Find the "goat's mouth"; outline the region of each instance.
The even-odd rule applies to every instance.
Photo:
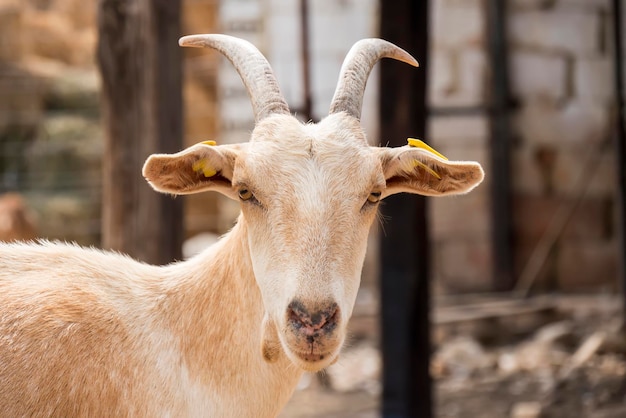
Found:
[[[287,334],[283,346],[283,350],[295,365],[307,371],[318,371],[332,364],[338,356],[340,351],[343,339],[341,336],[334,334],[330,340],[322,338],[311,341],[306,338],[298,338],[291,333],[291,335]]]
[[[321,362],[326,359],[332,356],[333,352],[321,352],[317,353],[313,352],[300,352],[294,351],[293,353],[300,359],[306,362],[311,363],[316,363]]]
[[[305,370],[311,372],[318,371],[333,363],[338,354],[337,350],[320,352],[314,351],[303,351],[289,350],[293,361],[296,365]]]

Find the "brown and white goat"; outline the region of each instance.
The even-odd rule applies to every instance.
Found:
[[[364,87],[372,65],[385,56],[418,65],[404,50],[380,39],[368,39],[356,43],[345,60],[329,115],[317,124],[303,124],[290,114],[270,67],[259,51],[248,42],[223,35],[198,35],[181,38],[181,45],[211,47],[223,53],[236,66],[251,96],[257,124],[248,143],[215,146],[207,141],[172,155],[154,155],[147,159],[142,173],[156,191],[178,195],[213,190],[241,202],[241,215],[232,230],[213,246],[189,260],[160,267],[143,264],[122,255],[64,244],[7,244],[0,246],[0,416],[82,416],[271,417],[277,415],[289,398],[303,371],[316,371],[331,364],[339,354],[358,289],[368,233],[381,198],[403,191],[433,196],[466,193],[482,181],[484,171],[475,162],[450,162],[420,142],[398,148],[370,147],[359,122]]]

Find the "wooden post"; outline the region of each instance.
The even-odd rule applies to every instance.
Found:
[[[166,263],[181,257],[182,233],[182,201],[154,192],[140,174],[142,166],[149,154],[157,152],[176,152],[182,148],[182,136],[181,52],[177,42],[180,32],[180,0],[100,0],[98,15],[99,38],[97,56],[103,84],[102,96],[105,133],[105,153],[103,165],[103,247],[121,251],[143,261],[159,264]]]
[[[382,209],[383,214],[391,219],[385,226],[381,246],[382,345],[383,359],[383,417],[420,417],[425,418],[433,416],[432,391],[429,369],[430,357],[430,324],[429,320],[430,304],[429,259],[426,198],[402,194],[389,197]],[[427,113],[426,102],[426,75],[428,51],[428,0],[381,1],[381,37],[398,45],[414,55],[421,65],[417,69],[388,60],[381,61],[380,124],[381,142],[396,146],[406,145],[407,136],[425,138]]]
[[[617,195],[619,210],[618,234],[620,242],[619,254],[620,268],[619,286],[622,297],[622,331],[626,335],[626,98],[626,85],[624,79],[624,59],[625,59],[622,29],[624,12],[622,8],[622,0],[613,0],[613,21],[614,65],[616,112],[615,152],[617,161],[617,184],[618,188]]]

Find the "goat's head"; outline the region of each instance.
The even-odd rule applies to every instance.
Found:
[[[328,117],[317,124],[303,124],[291,115],[268,63],[258,50],[246,41],[222,35],[196,35],[181,38],[181,45],[212,47],[223,53],[237,68],[251,96],[256,119],[256,126],[248,143],[216,146],[210,142],[198,144],[174,155],[153,155],[145,163],[143,174],[157,191],[173,194],[188,194],[208,190],[216,190],[241,203],[242,214],[239,222],[245,222],[251,260],[266,312],[263,327],[262,353],[270,362],[283,352],[298,366],[307,370],[316,370],[326,366],[335,359],[344,340],[347,320],[351,315],[359,283],[369,229],[376,216],[379,201],[393,193],[406,192],[434,196],[466,193],[482,181],[483,172],[479,164],[472,162],[451,162],[419,143],[398,148],[370,147],[359,122],[364,88],[372,66],[383,57],[394,58],[417,66],[417,62],[405,51],[381,39],[368,39],[356,43],[346,58]]]

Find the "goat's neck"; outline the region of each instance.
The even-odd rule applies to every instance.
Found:
[[[266,363],[261,353],[261,329],[264,311],[261,295],[253,272],[247,237],[247,227],[244,219],[240,218],[236,226],[216,244],[188,261],[171,266],[171,284],[166,292],[166,308],[171,321],[168,327],[172,330],[183,354],[183,361],[192,375],[209,386],[216,384],[223,387],[242,389],[259,384],[258,390],[269,389],[273,403],[284,403],[289,398],[302,372],[295,367],[284,355],[275,363]],[[268,394],[260,393],[261,397],[268,401]]]

